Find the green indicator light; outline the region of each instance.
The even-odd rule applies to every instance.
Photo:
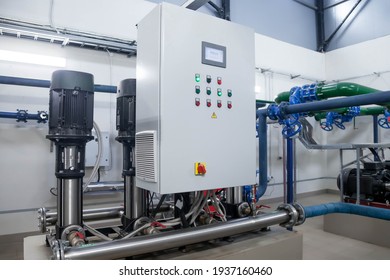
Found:
[[[198,95],[200,92],[200,88],[198,86],[195,88],[195,91]]]
[[[217,90],[217,95],[220,96],[222,96],[222,90],[220,89]]]
[[[195,80],[196,82],[200,82],[200,74],[195,74]]]
[[[229,90],[228,93],[228,97],[232,97],[232,91]]]
[[[206,89],[207,95],[211,95],[211,88],[208,88]]]

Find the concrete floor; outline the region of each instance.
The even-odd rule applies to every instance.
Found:
[[[303,233],[303,259],[308,260],[358,260],[381,259],[390,260],[390,248],[382,247],[352,239],[329,233],[323,231],[323,217],[309,218],[303,225],[294,228]],[[26,235],[19,235],[15,236],[4,236],[0,237],[0,260],[16,260],[23,259],[23,239]],[[340,198],[334,194],[321,194],[313,196],[299,199],[300,203],[305,206],[337,201]],[[275,209],[280,203],[267,204]]]

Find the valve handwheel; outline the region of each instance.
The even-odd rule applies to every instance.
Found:
[[[329,126],[327,122],[321,122],[320,125],[323,130],[328,131],[328,132],[333,130],[333,127],[330,123]]]
[[[378,121],[378,125],[385,129],[390,129],[390,123],[387,118],[380,118]]]

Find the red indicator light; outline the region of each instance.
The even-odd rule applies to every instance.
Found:
[[[195,99],[195,104],[196,106],[200,106],[200,100],[199,99]]]
[[[232,103],[228,103],[227,105],[228,109],[231,109],[232,107]]]
[[[206,102],[207,107],[211,107],[211,101],[209,98]]]
[[[217,107],[220,108],[222,107],[222,103],[219,99],[217,102]]]
[[[222,83],[222,78],[220,77],[218,77],[217,80],[218,85],[221,85]]]

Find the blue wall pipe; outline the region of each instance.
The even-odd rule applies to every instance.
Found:
[[[368,217],[380,219],[385,220],[390,220],[390,210],[386,209],[367,206],[352,204],[348,203],[334,202],[335,203],[330,203],[304,207],[305,217],[308,218],[330,214],[335,213],[341,213],[358,215]]]
[[[287,175],[287,196],[286,194],[287,200],[285,201],[289,204],[295,203],[294,202],[294,154],[294,145],[293,141],[295,141],[291,138],[287,138],[286,141],[287,149],[286,156],[287,160],[286,158],[287,165],[286,163]]]
[[[19,122],[27,122],[27,120],[37,120],[39,124],[40,123],[45,123],[48,119],[48,115],[46,112],[42,111],[38,111],[38,113],[36,114],[31,114],[26,111],[28,110],[18,110],[18,112],[0,112],[0,118],[16,119],[18,123]]]
[[[17,85],[22,86],[39,87],[46,88],[50,88],[50,81],[46,80],[33,79],[16,77],[4,76],[0,76],[0,84]],[[94,85],[94,88],[95,92],[115,93],[117,92],[117,88],[116,86],[104,85]]]

